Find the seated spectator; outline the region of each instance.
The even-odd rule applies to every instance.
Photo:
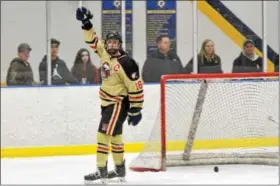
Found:
[[[51,84],[56,85],[62,85],[67,83],[70,84],[79,84],[79,82],[72,74],[69,70],[65,62],[58,57],[58,51],[60,44],[60,42],[59,41],[55,39],[51,39],[51,66],[52,70],[51,75]],[[39,66],[39,69],[40,81],[47,85],[48,84],[47,79],[47,56],[45,55],[42,60]]]
[[[28,60],[30,56],[31,47],[27,43],[23,43],[18,46],[18,57],[14,58],[11,62],[8,71],[6,79],[6,83],[8,86],[17,85],[35,85],[39,83],[34,82],[33,72],[30,64],[28,61]]]
[[[90,54],[88,50],[83,48],[78,51],[75,59],[74,64],[71,71],[72,73],[81,84],[96,84],[100,82],[100,78],[98,69],[93,64],[90,58]]]
[[[221,68],[221,58],[215,53],[214,42],[211,40],[208,39],[203,41],[200,51],[197,56],[197,73],[223,73],[222,69]],[[192,58],[185,67],[184,70],[184,72],[188,74],[193,72],[193,58]]]
[[[240,54],[239,57],[236,58],[233,63],[232,73],[236,73],[255,72],[263,72],[263,63],[262,58],[257,55],[254,51],[255,47],[255,45],[253,41],[248,39],[243,44],[243,50]]]
[[[162,75],[169,74],[179,74],[183,72],[183,67],[180,59],[177,55],[177,54],[170,50],[170,40],[168,36],[166,36],[160,35],[156,40],[157,45],[158,49],[148,57],[148,58],[145,62],[142,71],[142,77],[144,82],[159,82],[161,78]]]
[[[275,72],[279,72],[279,56],[278,54],[275,61],[275,65],[274,70]]]

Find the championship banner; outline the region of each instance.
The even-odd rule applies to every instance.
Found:
[[[102,38],[104,39],[109,31],[116,31],[122,34],[121,31],[121,4],[122,0],[103,0],[102,3]],[[130,55],[132,56],[132,52],[133,50],[132,46],[133,42],[132,27],[132,0],[126,0],[126,48],[126,52]]]
[[[174,52],[176,53],[176,1],[164,0],[147,0],[146,3],[146,15],[147,21],[146,25],[147,51],[147,55],[151,54],[151,52],[157,49],[156,42],[156,38],[160,35],[168,35],[171,41],[171,46]]]

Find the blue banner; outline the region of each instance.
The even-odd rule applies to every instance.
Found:
[[[176,1],[174,0],[146,0],[146,15],[147,21],[146,25],[147,51],[147,55],[152,54],[150,53],[157,49],[156,40],[156,38],[160,35],[168,35],[171,41],[171,47],[174,52],[176,52]]]
[[[121,27],[121,0],[103,0],[102,3],[102,38],[105,38],[108,32],[112,31],[116,31],[122,34]],[[133,29],[132,27],[133,23],[132,16],[132,0],[126,0],[126,48],[126,52],[130,55],[132,56],[133,46],[133,37],[132,33]]]

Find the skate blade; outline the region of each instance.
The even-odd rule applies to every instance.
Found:
[[[126,179],[125,178],[121,178],[117,177],[115,178],[109,179],[108,182],[111,183],[122,183],[126,182]]]
[[[126,180],[123,176],[123,178],[119,178],[119,182],[126,182]]]
[[[85,180],[84,183],[86,185],[107,185],[108,184],[108,180],[106,179],[101,179],[103,180],[100,179],[98,180],[91,181]]]
[[[106,185],[110,183],[122,183],[127,182],[126,178],[119,178],[115,179],[114,178],[110,179],[106,179],[104,180],[98,179],[100,180],[89,181],[85,180],[84,183],[86,185]]]
[[[86,185],[90,185],[94,183],[94,181],[92,181],[84,180],[84,184]]]
[[[100,180],[102,184],[108,184],[108,179],[102,179]]]

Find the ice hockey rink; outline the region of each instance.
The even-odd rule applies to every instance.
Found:
[[[219,172],[214,172],[214,166],[193,166],[168,168],[166,172],[134,172],[127,169],[126,183],[121,184],[261,184],[265,185],[270,184],[279,184],[279,171],[277,166],[251,165],[219,165]],[[35,158],[25,158],[1,159],[1,180],[2,184],[84,184],[83,179],[84,174],[87,174],[95,170],[95,155],[89,155],[85,156],[73,156],[57,157]],[[138,154],[126,154],[127,165]],[[111,180],[108,184],[118,184],[117,180]],[[109,159],[109,169],[113,168],[111,159]]]

